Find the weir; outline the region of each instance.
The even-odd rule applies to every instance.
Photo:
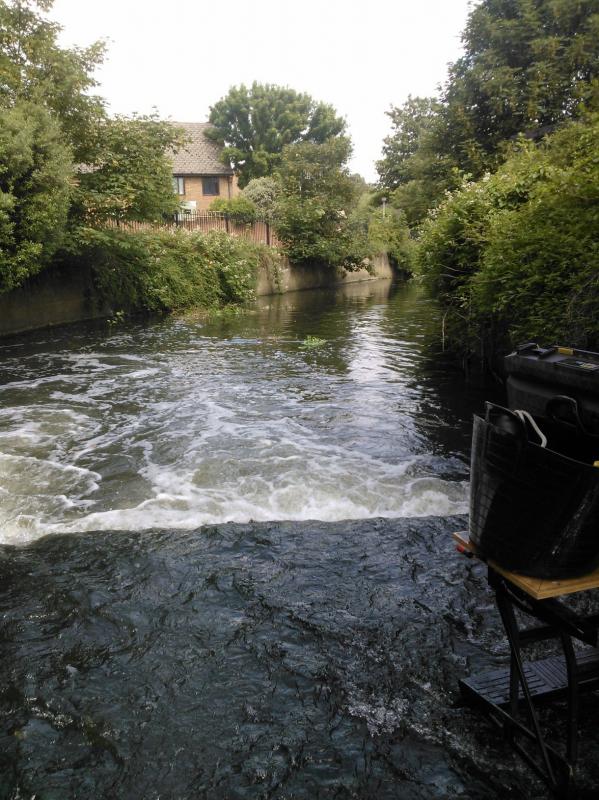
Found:
[[[78,326],[41,332],[6,344],[0,366],[0,483],[4,488],[0,504],[0,536],[4,542],[20,544],[49,533],[107,529],[189,528],[229,521],[301,520],[444,515],[466,511],[469,435],[468,402],[474,409],[479,395],[464,398],[459,375],[439,367],[433,347],[438,319],[436,308],[413,287],[392,290],[392,283],[383,281],[318,292],[301,292],[263,299],[239,316],[218,315],[210,319],[168,319],[146,324]]]

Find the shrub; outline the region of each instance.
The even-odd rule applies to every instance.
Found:
[[[43,106],[21,102],[11,108],[0,110],[0,293],[10,291],[47,266],[61,243],[65,233],[72,190],[72,160],[70,151],[64,144],[62,130]]]
[[[423,226],[418,251],[419,268],[424,279],[445,306],[449,332],[455,344],[462,350],[498,351],[525,339],[556,341],[582,347],[599,346],[599,174],[599,115],[589,115],[582,122],[570,123],[539,146],[523,143],[496,173],[475,183],[466,183],[431,214]]]
[[[215,231],[204,234],[179,230],[113,231],[86,229],[84,242],[80,243],[75,260],[92,264],[95,283],[102,300],[111,307],[135,311],[164,312],[195,306],[206,308],[245,303],[255,297],[256,274],[260,264],[273,258],[269,248]]]
[[[224,213],[233,221],[239,224],[252,224],[257,218],[257,210],[253,203],[246,196],[240,195],[229,200],[218,198],[211,203],[209,210]]]
[[[554,137],[538,169],[539,177],[532,188],[527,202],[517,209],[502,209],[490,219],[487,244],[483,254],[481,269],[472,279],[473,300],[480,315],[509,321],[509,331],[512,342],[530,338],[548,342],[557,340],[580,347],[599,348],[599,146],[599,114],[592,123],[573,123]]]
[[[276,202],[280,193],[280,186],[277,180],[269,177],[253,178],[243,190],[242,196],[252,202],[260,216],[267,220],[271,220],[274,214]]]

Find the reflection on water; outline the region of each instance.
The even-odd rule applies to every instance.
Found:
[[[189,528],[225,521],[369,518],[451,514],[465,511],[470,416],[481,397],[468,397],[460,376],[440,361],[436,348],[439,319],[435,305],[412,286],[392,291],[389,282],[354,284],[338,290],[299,293],[261,299],[250,312],[200,321],[177,319],[124,326],[112,331],[105,326],[65,328],[6,343],[0,350],[0,524],[2,541],[21,542],[55,531],[168,527]],[[323,340],[320,346],[305,346],[307,336]]]

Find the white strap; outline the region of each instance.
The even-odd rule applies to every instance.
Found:
[[[528,422],[534,430],[538,436],[540,440],[540,447],[545,448],[547,444],[547,438],[540,429],[538,425],[530,413],[524,410],[515,410],[514,412],[524,423]]]

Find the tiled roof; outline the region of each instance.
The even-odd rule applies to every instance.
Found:
[[[186,122],[173,122],[172,124],[185,130],[188,140],[188,144],[172,157],[174,175],[233,175],[233,170],[223,164],[220,158],[221,149],[219,145],[207,138],[203,133],[211,127],[210,123]]]

